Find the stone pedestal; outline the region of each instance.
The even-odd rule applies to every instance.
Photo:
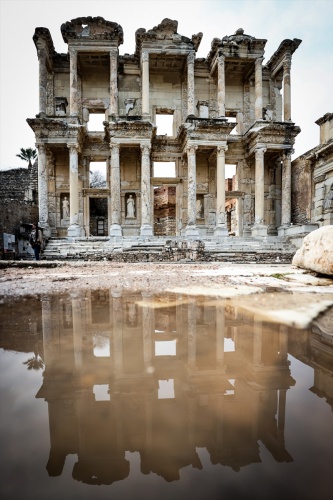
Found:
[[[252,237],[267,237],[268,235],[268,226],[266,225],[256,225],[252,227],[251,234]]]
[[[77,224],[72,224],[68,227],[67,232],[68,239],[69,238],[76,237],[80,237],[84,236],[84,233],[83,228],[82,228]]]
[[[188,225],[185,230],[185,236],[192,239],[199,238],[199,231],[195,225],[193,226]]]

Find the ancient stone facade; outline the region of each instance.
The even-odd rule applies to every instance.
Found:
[[[291,225],[291,156],[295,139],[300,130],[291,120],[290,77],[292,55],[302,41],[296,39],[283,41],[267,63],[263,63],[266,40],[247,35],[241,28],[233,35],[213,39],[207,58],[195,58],[203,33],[198,33],[189,38],[177,32],[178,22],[166,18],[151,30],[138,29],[135,36],[136,44],[134,54],[119,55],[119,47],[123,41],[123,30],[118,24],[99,17],[76,18],[60,26],[63,38],[68,45],[68,54],[59,54],[55,50],[48,28],[36,28],[33,38],[39,59],[39,113],[26,121],[35,132],[39,163],[39,203],[40,223],[49,236],[87,236],[107,233],[110,237],[142,236],[147,237],[159,234],[158,217],[154,209],[154,188],[174,188],[174,210],[166,216],[173,235],[192,238],[229,236],[226,213],[225,164],[236,165],[237,188],[231,197],[235,200],[235,216],[232,229],[236,235],[262,237],[275,234]],[[106,187],[90,187],[90,166],[95,160],[106,164]],[[172,164],[176,170],[174,176],[155,176],[155,162],[164,162],[166,169]],[[159,133],[159,119],[163,115],[172,119],[172,131],[167,135]],[[91,130],[90,123],[94,115],[100,115],[102,131]],[[94,212],[95,198],[104,200],[104,211]]]
[[[327,113],[315,122],[320,126],[320,144],[316,147],[307,152],[292,162],[292,190],[294,194],[292,198],[292,219],[295,224],[311,224],[319,227],[333,224],[333,113]]]
[[[0,254],[1,258],[13,258],[14,255],[19,257],[32,256],[33,252],[28,243],[28,238],[32,223],[37,223],[38,219],[38,190],[37,161],[29,168],[20,168],[0,171],[0,202],[1,206],[0,215]],[[9,250],[6,242],[7,234],[14,237],[15,241],[11,244]]]

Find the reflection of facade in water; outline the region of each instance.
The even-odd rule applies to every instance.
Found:
[[[67,455],[77,453],[78,459],[73,471],[74,479],[93,484],[108,484],[126,478],[129,473],[129,463],[125,457],[125,451],[140,452],[142,474],[155,473],[170,481],[179,479],[181,467],[203,468],[196,448],[206,448],[212,463],[226,465],[236,470],[243,466],[260,461],[259,440],[265,445],[276,461],[287,462],[292,460],[284,444],[286,392],[294,382],[290,375],[287,357],[288,331],[286,327],[272,327],[254,318],[253,324],[236,308],[217,304],[206,306],[193,298],[170,295],[168,301],[159,302],[159,297],[147,294],[123,295],[120,291],[104,290],[72,298],[72,330],[66,329],[59,313],[59,298],[43,299],[42,308],[45,372],[43,384],[36,396],[48,401],[51,449],[47,469],[51,476],[60,475]],[[110,349],[108,356],[98,357],[94,356],[93,339],[100,330],[109,335]],[[136,318],[134,326],[132,317],[134,301]]]

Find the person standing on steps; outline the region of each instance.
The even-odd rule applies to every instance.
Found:
[[[42,232],[34,223],[32,226],[32,230],[29,237],[29,242],[31,246],[33,249],[36,261],[40,260],[40,253],[43,241]]]

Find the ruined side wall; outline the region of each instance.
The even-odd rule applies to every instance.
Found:
[[[29,224],[33,222],[38,222],[38,207],[37,160],[31,169],[23,168],[0,171],[0,203],[1,207],[0,214],[0,247],[1,257],[3,257],[3,233],[14,234],[16,238],[16,244],[19,239],[27,240],[27,234],[25,234],[22,224]]]
[[[292,187],[291,208],[292,214],[291,216],[293,224],[305,224],[311,221],[312,184],[311,175],[311,162],[303,157],[300,157],[292,162]]]

